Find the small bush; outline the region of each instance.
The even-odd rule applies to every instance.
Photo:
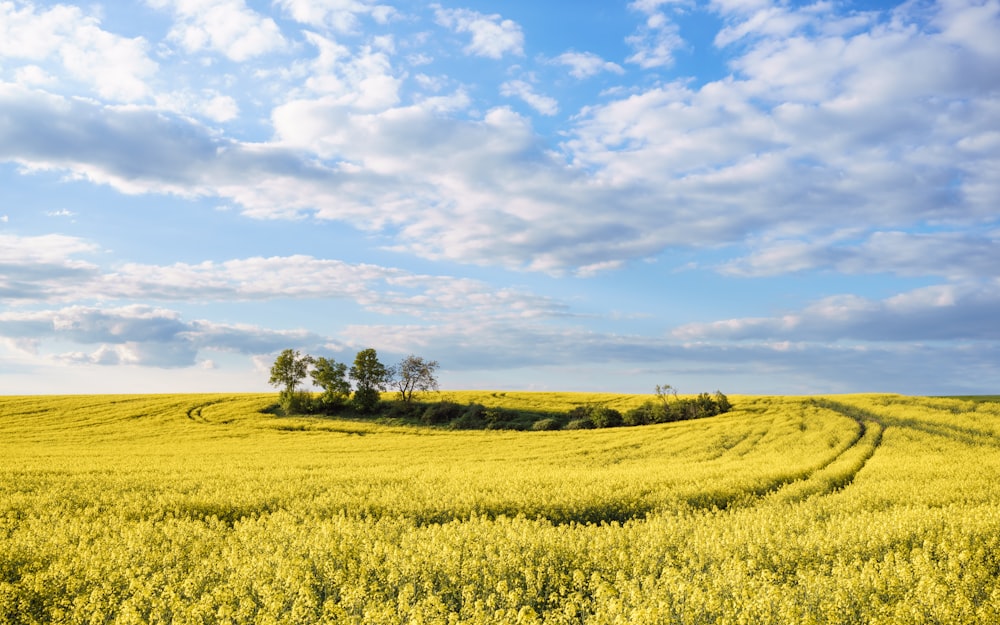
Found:
[[[463,415],[463,407],[455,402],[445,401],[428,406],[424,411],[421,418],[424,423],[430,425],[436,425],[448,423],[458,419]]]
[[[555,418],[546,418],[534,422],[531,429],[535,431],[542,431],[557,430],[561,429],[561,422]]]
[[[469,404],[463,411],[459,417],[451,421],[450,426],[453,429],[482,429],[487,426],[484,416],[486,408],[480,404]]]
[[[594,406],[590,411],[590,419],[594,426],[598,428],[602,428],[617,427],[623,425],[623,416],[619,411],[608,407],[600,406]]]
[[[648,401],[638,407],[633,408],[625,412],[623,416],[623,424],[627,426],[634,426],[647,425],[655,422],[655,406],[652,402]]]
[[[588,418],[583,418],[573,419],[568,422],[564,428],[564,429],[569,430],[594,429],[594,423]]]
[[[314,401],[311,393],[303,391],[295,391],[290,393],[282,392],[279,397],[279,403],[282,413],[287,416],[292,415],[298,415],[311,413],[314,408]]]
[[[371,413],[375,411],[381,400],[381,396],[379,391],[375,389],[357,389],[353,395],[352,402],[356,410],[360,413]]]

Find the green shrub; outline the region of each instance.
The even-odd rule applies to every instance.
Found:
[[[603,406],[595,406],[591,408],[589,417],[594,426],[598,428],[602,428],[617,427],[623,425],[623,415],[617,410]]]
[[[650,401],[646,401],[641,405],[625,412],[623,416],[623,424],[629,426],[634,426],[647,425],[656,422],[656,412],[657,406]]]
[[[562,424],[557,418],[546,418],[534,422],[531,429],[535,431],[540,431],[557,430],[561,429]]]
[[[569,430],[592,429],[594,428],[594,424],[589,418],[583,418],[573,419],[568,422],[564,428],[564,429]]]
[[[381,394],[377,389],[367,388],[360,388],[353,394],[352,402],[356,410],[361,413],[371,413],[375,411],[381,400]]]
[[[446,424],[458,419],[462,416],[464,411],[462,406],[454,402],[444,401],[428,406],[424,411],[421,418],[424,423],[430,425]]]
[[[487,426],[484,416],[486,410],[483,405],[474,403],[466,406],[460,416],[450,422],[451,429],[482,429]]]
[[[311,413],[314,409],[314,400],[311,393],[303,391],[291,391],[293,392],[282,391],[279,397],[279,402],[281,410],[284,415],[298,415]]]

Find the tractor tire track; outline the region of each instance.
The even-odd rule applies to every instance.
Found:
[[[886,426],[877,414],[856,407],[825,399],[813,399],[814,404],[821,408],[843,415],[855,421],[859,427],[858,434],[853,442],[839,454],[823,465],[812,471],[801,479],[790,482],[770,494],[769,499],[784,502],[796,502],[815,495],[827,495],[841,490],[852,484],[856,477],[880,447]]]

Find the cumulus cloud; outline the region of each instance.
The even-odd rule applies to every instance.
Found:
[[[501,94],[507,97],[515,97],[519,98],[541,114],[550,116],[555,115],[558,111],[558,102],[553,98],[536,93],[532,85],[522,80],[514,80],[503,83],[500,88]]]
[[[158,66],[148,55],[148,44],[142,37],[125,38],[102,29],[99,18],[84,14],[80,8],[61,4],[45,9],[37,8],[31,3],[20,4],[5,2],[0,5],[0,61],[27,62],[17,70],[17,79],[24,84],[50,86],[56,73],[64,81],[85,83],[100,97],[115,101],[134,102],[148,97],[152,91],[146,82],[158,71]]]
[[[249,325],[229,325],[197,320],[185,321],[177,311],[138,305],[106,308],[75,306],[53,310],[0,313],[0,336],[10,341],[30,341],[35,345],[52,342],[60,345],[68,343],[92,347],[88,349],[56,353],[53,358],[61,362],[103,365],[130,365],[171,368],[196,366],[199,352],[206,350],[228,351],[246,355],[271,353],[292,345],[314,349],[328,343],[328,339],[306,331],[276,331]]]
[[[398,13],[392,6],[376,4],[369,0],[280,0],[275,3],[280,5],[291,18],[301,23],[316,27],[327,28],[340,33],[355,33],[359,27],[359,16],[366,15],[379,23],[384,23]]]
[[[170,33],[170,38],[178,43],[186,52],[199,52],[203,50],[219,52],[233,61],[240,62],[284,47],[286,42],[274,20],[263,16],[248,7],[244,0],[207,0],[199,3],[188,0],[147,0],[148,4],[159,9],[166,9],[173,12],[176,22]]]
[[[220,263],[207,262],[195,265],[182,263],[166,266],[129,264],[103,276],[84,288],[103,297],[206,301],[265,300],[280,298],[350,298],[373,312],[433,319],[455,314],[508,316],[519,318],[565,314],[565,306],[551,299],[512,289],[499,289],[479,281],[461,278],[415,274],[406,270],[301,256],[233,260]]]
[[[899,231],[877,231],[869,234],[860,240],[852,236],[846,240],[837,236],[800,240],[760,241],[749,255],[723,264],[719,269],[724,274],[740,276],[768,276],[817,269],[831,270],[846,274],[864,274],[883,273],[904,276],[938,276],[954,280],[994,277],[1000,262],[1000,237],[997,233],[955,232],[914,233]]]
[[[663,2],[632,2],[628,8],[644,13],[646,20],[635,33],[626,38],[626,42],[634,49],[634,54],[628,58],[627,62],[636,64],[645,69],[668,67],[674,64],[674,53],[686,45],[677,26],[660,8]]]
[[[799,311],[773,317],[731,319],[717,322],[688,324],[676,329],[673,337],[683,340],[715,340],[822,341],[875,341],[894,342],[955,340],[986,341],[1000,341],[1000,329],[995,321],[1000,315],[1000,282],[994,280],[984,283],[935,285],[903,293],[881,300],[874,300],[854,295],[847,295],[824,298]]]
[[[436,19],[439,24],[456,32],[471,34],[473,40],[464,48],[467,54],[497,59],[501,58],[506,54],[523,55],[524,37],[520,26],[512,20],[504,19],[498,14],[487,15],[467,9],[446,9],[436,5],[435,11]]]
[[[223,199],[252,217],[337,219],[361,229],[389,233],[396,249],[432,258],[558,273],[614,267],[676,247],[713,247],[755,241],[813,241],[864,222],[874,232],[891,233],[933,222],[960,234],[994,219],[1000,191],[1000,139],[995,127],[1000,56],[986,32],[1000,30],[993,6],[956,3],[921,8],[931,24],[917,20],[915,5],[902,5],[883,21],[836,14],[831,9],[783,8],[804,24],[793,37],[781,38],[758,28],[731,46],[731,77],[701,85],[684,82],[657,84],[586,108],[568,122],[561,145],[553,145],[535,131],[530,118],[502,107],[475,112],[463,91],[404,104],[401,73],[391,66],[391,54],[373,45],[353,50],[321,34],[302,35],[318,52],[316,59],[288,70],[303,83],[272,111],[273,139],[254,143],[238,141],[181,116],[54,96],[12,85],[0,85],[0,111],[11,123],[0,127],[0,158],[30,168],[63,171],[131,193],[154,192]],[[477,20],[503,26],[501,17],[437,7],[437,18],[450,28],[470,33]],[[713,3],[733,29],[766,7]],[[511,80],[504,89],[517,97],[529,96],[542,113],[554,112],[556,103]],[[633,7],[646,17],[646,28],[662,28],[663,3],[641,2]],[[768,271],[749,260],[734,262],[732,272]],[[796,255],[804,268],[821,259]],[[216,119],[231,115],[221,100]]]
[[[54,295],[63,296],[75,290],[75,285],[93,278],[99,273],[96,264],[79,259],[78,255],[88,255],[98,251],[98,246],[78,238],[55,234],[24,237],[0,233],[0,301],[14,302],[48,298]]]
[[[307,33],[303,36],[318,50],[317,57],[306,63],[299,63],[294,70],[306,76],[303,84],[306,92],[323,96],[325,104],[330,107],[359,109],[369,111],[386,109],[398,103],[402,80],[395,75],[388,53],[366,45],[354,55],[347,47],[315,33]]]
[[[238,118],[240,110],[237,101],[231,96],[222,94],[215,90],[207,89],[199,92],[188,90],[159,94],[155,97],[156,107],[161,110],[206,118],[211,121],[222,123]]]
[[[602,72],[611,72],[617,74],[624,74],[624,69],[616,63],[606,61],[596,54],[588,52],[575,52],[571,51],[564,53],[553,59],[553,63],[569,67],[570,74],[574,77],[581,79],[589,78]]]
[[[425,320],[440,320],[466,316],[520,319],[568,316],[568,307],[557,300],[523,290],[503,288],[468,278],[413,273],[404,269],[315,258],[310,256],[258,257],[212,262],[159,265],[127,263],[108,270],[77,258],[98,251],[97,246],[81,239],[57,235],[22,237],[0,234],[0,301],[25,304],[64,301],[195,301],[200,302],[265,301],[279,299],[348,299],[369,311],[388,315],[406,315]]]

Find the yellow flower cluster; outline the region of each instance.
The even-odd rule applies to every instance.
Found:
[[[0,623],[364,623],[729,624],[752,623],[1000,623],[1000,404],[883,395],[733,398],[734,411],[709,419],[635,428],[549,432],[452,432],[334,419],[277,417],[265,412],[273,395],[102,396],[0,398]],[[564,409],[581,397],[513,394],[509,400]],[[623,408],[648,397],[608,396],[599,400]]]

